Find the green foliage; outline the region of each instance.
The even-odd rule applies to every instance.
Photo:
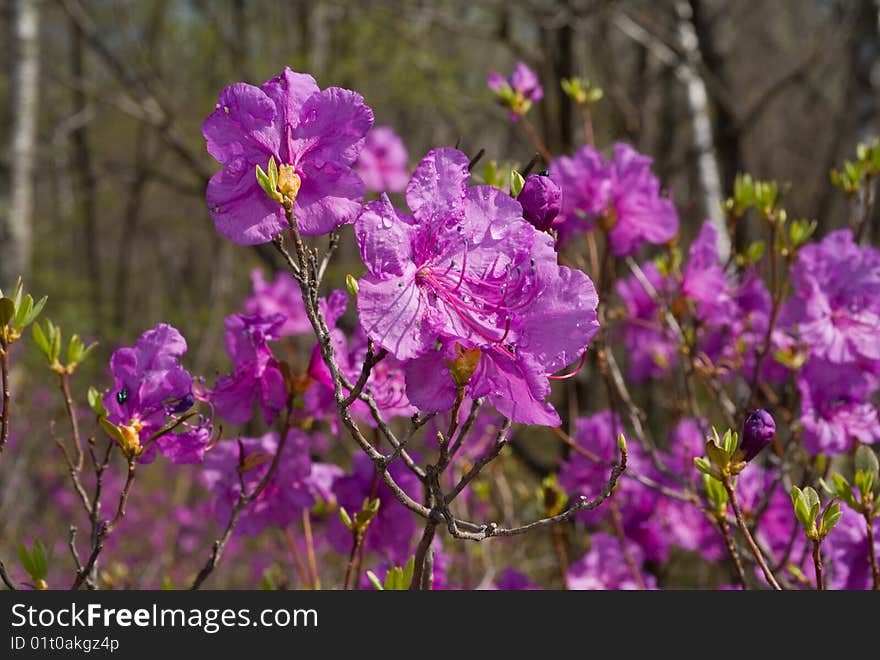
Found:
[[[842,170],[831,169],[830,180],[832,184],[850,195],[857,193],[874,177],[880,172],[880,141],[876,141],[869,145],[859,144],[857,148],[855,161],[845,161]]]
[[[591,84],[588,79],[576,77],[570,78],[563,78],[560,83],[562,89],[565,94],[579,105],[584,106],[588,106],[597,102],[603,98],[604,94],[603,90],[599,87]]]
[[[72,335],[68,343],[66,354],[67,364],[62,364],[60,360],[62,343],[62,332],[60,327],[47,319],[43,328],[40,324],[34,324],[32,332],[35,344],[48,363],[51,369],[57,373],[72,374],[80,364],[86,360],[96,347],[97,343],[86,345],[77,334]]]
[[[410,557],[406,564],[403,568],[394,566],[387,573],[383,584],[377,577],[374,572],[367,570],[366,575],[376,590],[408,590],[412,581],[414,570],[414,557]]]
[[[357,512],[352,516],[344,507],[340,507],[339,514],[340,519],[347,529],[355,535],[360,536],[364,534],[372,520],[378,512],[380,504],[379,498],[372,499],[366,498],[363,503],[361,510]]]
[[[24,328],[32,324],[42,311],[47,300],[46,296],[35,302],[31,294],[23,294],[23,280],[19,277],[11,295],[6,296],[0,290],[0,346],[6,346],[10,345],[19,339]]]
[[[518,197],[524,185],[524,177],[515,169],[510,172],[510,195],[514,197]]]
[[[44,545],[39,538],[35,538],[30,552],[24,544],[19,544],[18,549],[19,560],[22,566],[31,578],[38,589],[43,589],[47,588],[45,581],[47,577],[49,565],[51,558]]]

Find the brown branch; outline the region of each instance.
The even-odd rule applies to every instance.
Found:
[[[817,540],[812,540],[812,556],[814,564],[816,576],[816,584],[817,590],[821,591],[825,589],[824,578],[824,570],[821,555],[821,541]]]
[[[10,375],[8,356],[8,348],[4,341],[0,345],[0,380],[2,380],[2,415],[0,415],[0,455],[1,455],[8,440],[11,398],[9,381]]]
[[[292,401],[288,401],[287,409],[283,431],[272,460],[267,471],[251,493],[246,492],[242,469],[244,465],[244,451],[243,444],[239,440],[239,460],[238,473],[240,491],[230,515],[230,518],[221,536],[212,545],[212,552],[208,559],[199,572],[191,585],[189,590],[198,590],[215,568],[222,556],[224,550],[236,526],[242,511],[260,495],[274,476],[280,461],[292,423]]]
[[[873,590],[880,590],[880,567],[878,567],[878,561],[876,553],[873,528],[871,514],[867,511],[863,513],[866,523],[866,529],[868,545],[869,560],[872,576],[873,586]]]
[[[765,578],[774,590],[783,590],[770,569],[762,552],[755,541],[746,523],[731,483],[729,475],[722,475],[722,482],[727,492],[729,500],[734,512],[739,529],[750,549],[763,573]]]
[[[0,559],[0,579],[8,589],[13,591],[17,590],[6,570],[4,563]]]

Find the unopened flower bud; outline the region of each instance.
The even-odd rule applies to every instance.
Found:
[[[560,187],[547,176],[537,175],[530,175],[526,180],[517,199],[523,207],[523,217],[540,231],[547,231],[560,212],[562,193]]]
[[[770,414],[766,410],[759,409],[748,412],[744,422],[742,438],[740,449],[744,452],[743,460],[747,462],[751,460],[770,443],[775,434],[776,428],[775,422]]]

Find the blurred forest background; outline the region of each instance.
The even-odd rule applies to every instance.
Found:
[[[576,105],[561,92],[559,80],[576,74],[591,79],[606,92],[593,111],[597,142],[603,149],[622,139],[655,158],[655,171],[673,195],[682,217],[682,233],[690,239],[704,218],[718,213],[717,200],[730,192],[737,171],[781,181],[790,215],[819,220],[819,234],[846,223],[846,197],[827,183],[829,170],[854,154],[857,142],[875,137],[880,119],[880,4],[875,0],[399,0],[286,0],[1,0],[0,31],[0,288],[7,290],[21,273],[28,291],[51,298],[44,314],[70,332],[101,341],[100,354],[76,385],[81,396],[88,384],[103,382],[109,352],[161,321],[176,325],[190,341],[187,363],[193,373],[209,375],[223,368],[223,320],[250,290],[250,270],[275,267],[272,251],[239,247],[215,233],[204,199],[205,184],[217,166],[205,150],[199,127],[224,86],[241,79],[259,85],[286,66],[313,74],[321,87],[337,85],[358,90],[375,111],[376,125],[390,125],[404,138],[413,164],[430,148],[457,144],[471,155],[484,148],[488,159],[526,163],[534,149],[485,88],[491,70],[508,74],[516,60],[525,61],[540,74],[546,97],[529,115],[554,154],[570,153],[584,141]],[[342,286],[342,274],[357,268],[349,235],[330,284]],[[23,350],[17,364],[38,365],[37,351]],[[9,502],[14,483],[0,484],[0,502]],[[18,376],[49,382],[44,368]],[[4,514],[11,528],[25,510]],[[867,224],[878,232],[877,217]]]
[[[857,142],[876,134],[880,113],[880,38],[877,0],[711,0],[423,1],[241,0],[3,0],[0,87],[0,288],[6,289],[18,274],[26,275],[29,291],[50,293],[49,316],[71,331],[101,339],[106,353],[110,338],[125,344],[161,319],[179,327],[195,347],[195,373],[208,366],[222,346],[222,318],[233,310],[249,286],[248,271],[273,254],[239,249],[215,233],[204,203],[205,182],[217,167],[204,148],[199,126],[225,85],[242,79],[259,85],[286,66],[313,74],[321,86],[338,85],[359,90],[374,109],[377,124],[390,124],[405,140],[413,163],[431,147],[459,143],[469,154],[485,147],[488,158],[526,162],[533,148],[492,100],[484,82],[489,71],[507,72],[519,58],[537,69],[547,95],[531,116],[554,153],[568,152],[582,143],[581,124],[573,103],[560,92],[559,79],[578,74],[598,83],[607,94],[594,110],[598,145],[624,139],[656,159],[656,171],[675,196],[687,235],[715,208],[713,199],[728,192],[739,170],[794,185],[784,203],[794,216],[818,219],[821,233],[845,221],[845,198],[828,185],[828,170],[853,153]]]

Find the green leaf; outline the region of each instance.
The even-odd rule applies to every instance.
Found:
[[[81,360],[84,349],[83,343],[82,342],[78,335],[75,334],[70,337],[67,353],[67,359],[69,364],[78,364]]]
[[[273,155],[270,158],[268,165],[268,178],[273,192],[277,189],[278,177],[278,168]]]
[[[43,580],[47,577],[49,558],[45,547],[38,537],[33,542],[32,557],[35,573],[31,575],[36,580]]]
[[[14,318],[16,309],[14,301],[9,298],[5,297],[0,299],[0,326],[6,326]]]
[[[123,447],[126,445],[125,439],[118,427],[103,416],[99,421],[103,429]]]
[[[33,297],[29,294],[25,296],[21,305],[17,305],[13,323],[14,326],[19,328],[25,326],[24,321],[30,314],[34,305]]]
[[[81,353],[79,361],[80,363],[84,362],[93,351],[98,345],[98,342],[94,342],[87,346]]]
[[[708,440],[705,447],[707,455],[711,463],[718,468],[722,469],[728,466],[730,462],[730,456],[725,449],[715,444],[714,440]]]
[[[873,474],[860,470],[855,473],[854,480],[854,485],[861,495],[863,502],[872,489],[874,479]]]
[[[367,570],[366,574],[373,586],[377,590],[385,590],[382,584],[376,575],[371,570]]]
[[[798,486],[793,486],[790,495],[793,505],[796,517],[807,532],[812,526],[812,521],[810,517],[810,506],[808,502],[806,494]]]
[[[766,248],[766,243],[763,241],[757,241],[750,244],[747,249],[745,256],[745,262],[747,265],[756,263],[764,255]]]
[[[92,410],[101,417],[106,417],[107,412],[103,404],[103,394],[94,387],[89,387],[87,394],[87,400]]]
[[[60,355],[61,347],[61,328],[48,321],[46,326],[49,328],[51,345],[50,362],[53,363],[57,361]]]
[[[854,462],[856,470],[866,472],[876,479],[880,470],[880,462],[872,449],[866,445],[861,445],[855,450]]]
[[[414,556],[410,556],[403,570],[403,578],[404,588],[407,589],[409,588],[411,584],[414,571]]]
[[[857,508],[857,504],[854,497],[851,486],[847,480],[843,476],[838,473],[832,473],[832,479],[837,496],[839,498],[849,505],[853,509]]]
[[[706,458],[700,457],[694,457],[694,463],[696,468],[702,473],[710,477],[713,473],[712,466]]]
[[[32,309],[24,320],[23,325],[26,326],[30,325],[39,315],[42,311],[48,299],[48,296],[44,296],[34,304]]]
[[[728,502],[728,495],[722,483],[717,479],[708,475],[704,474],[703,479],[705,489],[708,498],[713,505],[716,511],[722,514],[726,511]]]
[[[353,531],[353,525],[352,520],[345,507],[339,507],[339,515],[340,519],[345,526],[349,531]]]
[[[839,520],[842,516],[842,513],[839,502],[835,501],[828,505],[822,513],[819,529],[819,534],[822,539],[834,528]]]
[[[732,432],[729,428],[724,434],[722,448],[726,451],[728,455],[732,457],[735,452],[738,445],[739,444],[738,433]]]
[[[18,547],[18,552],[19,560],[22,566],[29,575],[33,577],[36,571],[30,554],[24,544],[20,543]]]
[[[12,297],[16,308],[20,307],[22,297],[23,289],[23,281],[21,277],[18,277],[13,293]]]
[[[34,324],[32,331],[34,342],[37,347],[48,360],[50,356],[50,349],[49,340],[39,324]]]
[[[520,173],[515,170],[511,170],[510,179],[510,195],[515,198],[518,197],[524,185],[525,180]]]
[[[346,275],[346,287],[349,294],[353,296],[357,296],[359,291],[359,287],[358,280],[350,273]]]

